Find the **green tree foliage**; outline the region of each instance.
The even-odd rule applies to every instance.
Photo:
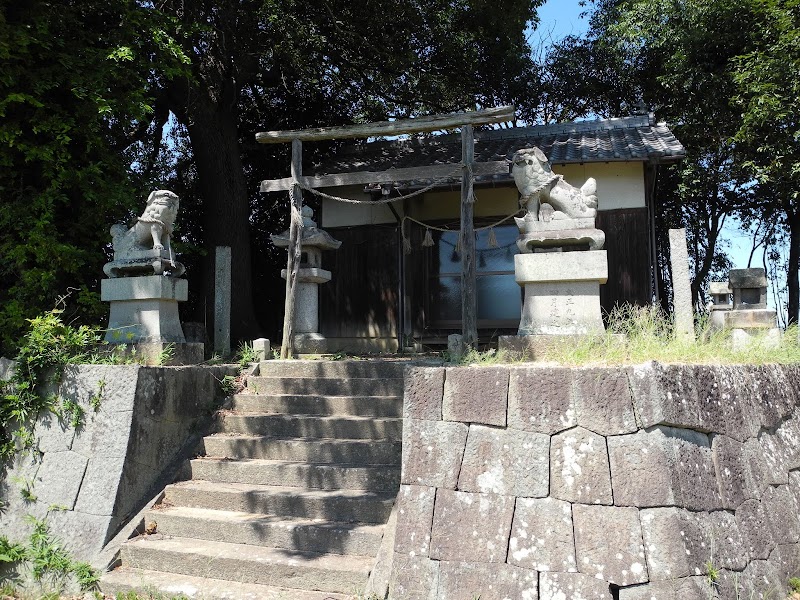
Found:
[[[133,4],[119,0],[71,0],[60,2],[1,0],[0,5],[0,177],[0,281],[0,350],[13,356],[13,345],[29,319],[55,305],[56,298],[72,288],[69,311],[89,322],[97,322],[104,311],[98,300],[98,283],[108,251],[109,224],[129,216],[130,206],[143,191],[130,165],[135,156],[132,145],[145,136],[153,110],[145,84],[154,56],[161,56],[163,77],[174,74],[179,62],[167,36],[150,15],[132,10]]]
[[[800,264],[800,0],[752,0],[754,11],[753,29],[756,42],[749,51],[733,59],[734,80],[737,85],[736,101],[743,114],[734,140],[746,153],[743,158],[745,165],[764,191],[764,211],[782,211],[789,230],[789,254],[787,276],[789,322],[797,322],[800,306],[800,282],[797,277]]]
[[[202,271],[192,271],[193,285],[204,290],[195,318],[213,324],[213,249],[221,244],[233,248],[233,338],[253,339],[269,313],[279,317],[282,283],[278,277],[281,254],[272,252],[267,236],[286,227],[286,197],[264,198],[257,193],[259,180],[288,174],[289,146],[256,147],[254,133],[263,130],[352,123],[518,101],[530,95],[530,51],[524,33],[542,0],[514,1],[501,9],[487,0],[446,0],[399,2],[377,0],[355,3],[344,0],[298,2],[294,0],[197,1],[191,3],[167,0],[156,7],[175,24],[171,33],[191,60],[191,78],[164,80],[155,96],[176,115],[181,135],[185,172],[173,174],[181,196],[194,215],[186,215],[200,227],[204,254]],[[314,144],[303,149],[309,159],[337,146]],[[258,288],[260,315],[253,310],[253,280]],[[263,302],[272,295],[276,303]]]
[[[740,111],[732,100],[738,94],[735,59],[759,42],[753,20],[756,9],[754,0],[592,0],[589,35],[584,39],[570,38],[556,48],[549,59],[560,80],[575,82],[570,96],[570,87],[555,91],[571,117],[593,114],[618,116],[651,109],[659,120],[666,120],[687,149],[687,157],[681,164],[662,170],[658,185],[657,220],[661,263],[668,263],[667,228],[686,227],[695,270],[692,285],[695,301],[702,302],[702,290],[710,275],[728,266],[716,243],[726,218],[734,212],[753,205],[755,193],[738,144],[733,140],[740,123]]]

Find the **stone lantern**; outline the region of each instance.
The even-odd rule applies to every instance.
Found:
[[[319,332],[319,285],[332,280],[331,272],[321,268],[322,252],[326,250],[337,250],[341,245],[341,241],[335,240],[325,231],[317,227],[317,223],[312,219],[313,211],[308,205],[302,207],[303,225],[301,243],[301,260],[298,272],[295,302],[294,346],[297,352],[302,354],[317,353],[324,353],[328,351],[324,338]],[[283,233],[272,235],[271,239],[277,248],[289,248],[289,230]],[[280,274],[285,280],[288,272],[284,268]]]

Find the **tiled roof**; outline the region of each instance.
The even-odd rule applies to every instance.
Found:
[[[658,163],[676,162],[685,156],[685,149],[664,123],[655,123],[647,116],[633,117],[475,132],[475,161],[480,162],[510,159],[516,150],[536,145],[542,149],[554,165],[570,163],[640,161]],[[396,141],[363,143],[340,151],[334,156],[313,167],[314,174],[341,173],[367,170],[371,171],[460,162],[461,156],[461,135],[450,135]],[[494,176],[493,179],[506,179],[508,176]]]

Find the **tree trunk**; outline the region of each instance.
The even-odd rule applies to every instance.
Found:
[[[800,213],[787,211],[787,217],[790,233],[790,245],[787,274],[788,306],[787,324],[791,325],[798,322],[798,313],[800,310],[800,281],[798,276],[800,267]]]
[[[232,255],[231,282],[231,341],[235,343],[260,337],[261,330],[255,316],[252,292],[252,273],[248,192],[239,148],[236,114],[232,111],[219,108],[209,99],[195,97],[187,111],[185,123],[189,132],[203,204],[203,231],[206,253],[203,271],[203,292],[207,331],[214,332],[214,259],[216,246],[230,246]]]

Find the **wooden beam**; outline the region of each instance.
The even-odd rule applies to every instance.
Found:
[[[462,271],[461,278],[462,300],[462,341],[465,349],[474,348],[478,342],[477,325],[477,304],[475,252],[473,177],[470,168],[474,162],[474,138],[472,126],[468,125],[461,129],[462,143],[462,161],[464,165],[461,184],[461,263]]]
[[[294,353],[294,321],[296,298],[297,277],[301,260],[302,244],[302,226],[290,213],[290,239],[288,249],[285,307],[281,353],[281,359],[292,358]],[[291,171],[293,179],[297,181],[302,174],[302,142],[296,139],[292,141],[292,154]],[[302,190],[296,182],[290,191],[292,215],[295,209],[302,220]]]
[[[460,165],[456,163],[417,167],[390,169],[383,171],[365,171],[324,175],[299,177],[300,183],[305,187],[314,189],[346,186],[351,185],[364,185],[374,183],[391,183],[418,180],[435,180],[450,176],[456,177]],[[507,161],[492,161],[486,162],[474,163],[473,167],[475,175],[509,174],[509,166]],[[289,177],[279,179],[261,181],[260,192],[288,191],[294,183],[294,179]]]
[[[458,128],[464,125],[479,125],[515,121],[515,110],[512,105],[482,110],[436,115],[407,119],[344,126],[312,128],[300,130],[269,131],[256,133],[256,141],[260,143],[282,143],[297,139],[303,141],[317,141],[334,139],[363,138],[382,136],[393,136],[412,133],[428,132],[437,130]]]

